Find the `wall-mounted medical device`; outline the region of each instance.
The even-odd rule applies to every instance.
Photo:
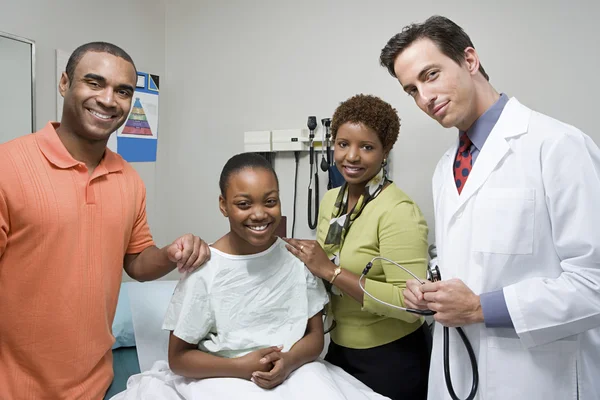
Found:
[[[252,131],[244,133],[244,152],[281,152],[310,151],[310,131],[305,127],[304,129],[290,129],[266,131]],[[322,141],[316,135],[313,139],[313,144],[314,150],[320,152],[322,148]],[[333,145],[329,141],[330,146]]]
[[[325,118],[321,120],[321,134],[316,134],[319,127],[316,116],[309,116],[306,128],[258,131],[249,131],[244,133],[244,151],[261,153],[272,161],[276,153],[283,152],[293,152],[295,160],[294,202],[291,237],[294,237],[296,218],[296,207],[298,172],[301,152],[307,152],[309,156],[310,175],[309,179],[307,212],[309,229],[314,230],[317,225],[320,196],[319,195],[319,170],[327,173],[328,189],[342,184],[343,179],[334,165],[333,158],[333,144],[330,131],[331,119]]]
[[[253,131],[249,132],[244,132],[244,152],[271,152],[272,148],[271,131]]]

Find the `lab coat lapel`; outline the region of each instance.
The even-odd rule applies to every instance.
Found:
[[[453,174],[453,168],[454,160],[458,147],[458,139],[456,142],[442,157],[438,175],[438,179],[434,179],[434,189],[433,187],[436,225],[436,235],[446,236],[448,233],[447,229],[459,202],[459,195],[456,186]],[[438,237],[437,241],[442,241]]]
[[[505,107],[498,121],[492,130],[477,158],[476,162],[456,203],[456,208],[452,211],[455,213],[478,191],[485,182],[489,176],[510,152],[509,139],[527,132],[529,121],[531,111],[519,103],[515,98],[511,98]]]
[[[446,199],[449,198],[453,203],[457,202],[459,196],[454,177],[454,162],[458,149],[459,143],[458,138],[453,146],[453,147],[444,154],[444,163],[445,163],[443,171],[443,180],[445,188],[448,191]]]

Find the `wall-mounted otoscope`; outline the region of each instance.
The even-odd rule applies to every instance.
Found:
[[[331,162],[330,147],[330,130],[331,118],[323,118],[321,121],[323,126],[322,137],[322,142],[321,153],[322,157],[320,166],[322,171],[327,172],[332,164]]]

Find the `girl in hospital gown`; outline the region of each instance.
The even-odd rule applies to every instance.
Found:
[[[242,359],[262,351],[273,353],[275,361],[264,368],[262,373],[254,373],[241,379],[233,373],[220,377],[205,372],[213,369],[210,363],[205,364],[204,380],[175,374],[166,361],[157,361],[150,371],[130,377],[126,391],[115,396],[112,400],[155,399],[167,400],[216,399],[227,400],[241,398],[245,400],[261,399],[315,399],[340,400],[385,399],[340,368],[316,358],[317,354],[289,374],[286,379],[270,388],[269,381],[261,378],[278,369],[276,360],[279,350],[267,350],[272,346],[281,346],[282,356],[307,335],[323,335],[322,311],[328,300],[322,282],[314,277],[302,263],[286,249],[284,241],[276,237],[274,232],[281,216],[277,193],[277,206],[268,203],[269,190],[268,175],[278,192],[278,183],[270,164],[264,164],[258,155],[241,154],[232,158],[222,172],[220,205],[222,213],[229,218],[231,231],[211,247],[211,259],[203,266],[181,279],[174,293],[164,321],[163,329],[171,331],[170,358],[173,366],[173,341],[193,345],[191,352],[200,352],[225,359]],[[228,201],[233,197],[239,200],[238,191],[246,197],[242,207],[231,206]],[[185,375],[197,377],[197,367],[187,367]],[[247,250],[239,254],[231,254],[234,248]],[[319,340],[318,352],[322,350],[321,336]],[[216,358],[213,367],[218,368]]]

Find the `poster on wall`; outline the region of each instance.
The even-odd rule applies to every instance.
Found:
[[[127,162],[152,162],[156,160],[158,132],[159,88],[159,76],[142,72],[138,72],[138,78],[134,95],[132,101],[132,107],[129,115],[126,121],[117,131],[116,135],[113,135],[112,139],[111,147],[114,147],[116,138],[116,150]]]
[[[116,132],[112,134],[108,142],[108,148],[119,154],[128,162],[152,162],[156,161],[158,133],[159,87],[159,76],[142,72],[138,72],[135,91],[132,101],[132,108],[125,123]],[[56,121],[60,121],[62,115],[63,99],[58,90],[58,86],[62,73],[66,70],[66,65],[71,53],[57,48],[56,53],[56,89]]]

